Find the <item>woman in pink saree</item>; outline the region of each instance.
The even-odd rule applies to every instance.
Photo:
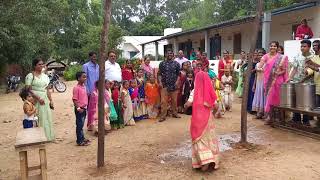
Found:
[[[280,91],[281,85],[287,81],[288,77],[287,69],[288,67],[288,57],[281,54],[277,53],[277,50],[279,46],[279,43],[274,41],[270,43],[270,52],[263,56],[261,62],[265,62],[261,64],[262,68],[264,64],[264,87],[266,99],[265,109],[265,113],[269,116],[268,113],[269,114],[271,106],[276,106],[280,104]],[[270,122],[268,117],[268,119],[267,124],[271,123]]]
[[[213,170],[218,168],[219,160],[219,153],[218,140],[215,135],[215,126],[213,120],[213,109],[215,105],[216,95],[214,90],[209,76],[206,72],[201,71],[197,73],[195,81],[195,88],[192,92],[187,103],[186,102],[186,107],[192,103],[193,108],[192,112],[191,125],[190,129],[192,140],[192,167],[197,169],[201,168],[202,171]]]

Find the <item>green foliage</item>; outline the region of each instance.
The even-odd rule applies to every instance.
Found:
[[[82,66],[78,64],[77,65],[69,66],[64,72],[64,79],[68,81],[75,80],[76,80],[76,73],[80,71],[82,71]]]
[[[181,14],[180,23],[183,29],[190,29],[202,27],[212,24],[237,18],[245,16],[254,14],[256,11],[256,0],[204,0],[197,3],[194,7],[189,9],[185,12]],[[294,3],[298,3],[298,0],[265,0],[265,10],[270,10],[290,5]]]
[[[62,60],[66,62],[76,61],[80,62],[87,58],[88,52],[93,50],[98,52],[100,41],[100,34],[103,20],[102,11],[101,0],[53,0],[49,1],[45,0],[5,0],[0,3],[0,59],[3,64],[8,64],[17,63],[21,65],[26,69],[30,69],[31,63],[34,58],[40,56],[45,60],[52,58],[58,60]],[[114,23],[110,28],[108,49],[115,48],[121,43],[123,32],[121,28]]]
[[[139,23],[138,22],[134,31],[134,34],[140,36],[157,36],[163,35],[163,29],[169,27],[169,24],[165,17],[153,15],[149,15],[145,17],[142,22]]]

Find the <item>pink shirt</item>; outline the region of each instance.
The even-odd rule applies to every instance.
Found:
[[[88,102],[88,98],[86,88],[84,85],[81,85],[77,84],[73,89],[73,95],[72,99],[75,100],[77,108],[78,107],[87,108]]]

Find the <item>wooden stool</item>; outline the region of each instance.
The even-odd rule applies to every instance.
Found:
[[[45,143],[49,142],[47,138],[43,129],[44,128],[30,128],[28,129],[24,129],[18,132],[16,138],[15,148],[19,153],[20,163],[20,167],[21,179],[23,180],[27,180],[28,178],[29,171],[40,169],[41,171],[41,179],[43,180],[47,180],[47,165],[46,154]],[[40,163],[40,165],[31,167],[28,167],[28,157],[27,152],[28,150],[32,150],[34,149],[39,149]]]

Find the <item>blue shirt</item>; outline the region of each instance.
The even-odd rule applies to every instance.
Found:
[[[99,66],[98,64],[94,64],[90,59],[89,62],[85,63],[82,68],[83,68],[83,70],[86,74],[87,75],[86,86],[87,92],[88,94],[92,93],[95,88],[95,82],[99,80]]]

